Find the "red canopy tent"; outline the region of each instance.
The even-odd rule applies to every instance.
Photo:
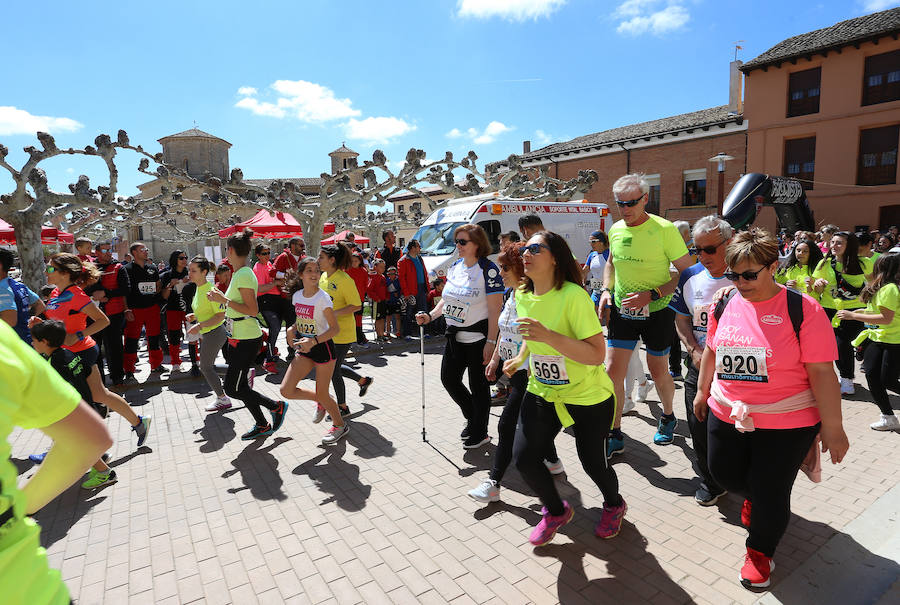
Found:
[[[65,243],[70,244],[74,243],[74,236],[71,234],[52,227],[43,226],[41,232],[42,244],[48,244]],[[16,245],[16,238],[14,228],[8,223],[0,219],[0,244],[7,245]]]
[[[343,241],[348,240],[347,234],[352,233],[351,231],[346,230],[320,241],[322,245],[326,245],[333,244],[337,241]],[[354,243],[361,245],[367,245],[370,243],[370,239],[361,235],[355,234]]]
[[[277,212],[273,213],[264,209],[246,221],[230,226],[219,231],[219,236],[224,238],[241,231],[247,226],[259,236],[272,239],[280,239],[303,235],[301,226],[291,214],[284,212]],[[324,234],[334,233],[336,226],[332,223],[325,223]]]

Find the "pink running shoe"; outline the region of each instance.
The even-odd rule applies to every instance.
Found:
[[[609,539],[614,537],[619,534],[624,517],[627,510],[627,505],[623,498],[621,506],[610,507],[605,504],[602,510],[601,517],[595,528],[595,535],[600,538],[605,539]]]
[[[559,529],[570,521],[574,515],[574,511],[570,506],[567,501],[564,501],[564,511],[562,515],[556,516],[550,515],[546,508],[542,508],[541,512],[543,516],[541,520],[529,536],[530,543],[535,546],[541,546],[551,541]]]

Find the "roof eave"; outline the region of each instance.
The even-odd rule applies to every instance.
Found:
[[[795,64],[798,59],[805,58],[809,60],[816,55],[821,55],[825,58],[829,52],[835,51],[840,52],[844,48],[851,46],[857,49],[863,44],[869,42],[876,42],[882,38],[891,37],[896,41],[900,35],[900,30],[888,31],[859,38],[805,51],[801,53],[797,53],[774,59],[761,61],[754,64],[755,59],[749,61],[741,66],[739,70],[745,74],[757,69],[767,69],[773,66],[779,69],[783,63],[788,62]]]

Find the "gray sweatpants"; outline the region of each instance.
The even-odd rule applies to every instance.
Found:
[[[206,333],[202,334],[201,338],[199,358],[200,362],[200,369],[209,386],[213,389],[217,397],[223,397],[225,394],[222,386],[221,381],[214,368],[215,361],[219,353],[227,340],[224,324]]]

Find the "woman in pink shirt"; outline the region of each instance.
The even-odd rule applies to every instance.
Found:
[[[266,354],[265,370],[270,373],[277,372],[276,360],[278,359],[276,345],[281,328],[282,320],[282,304],[281,292],[272,276],[274,272],[274,266],[270,261],[271,256],[270,247],[264,244],[258,244],[254,250],[257,260],[252,269],[257,278],[259,285],[257,297],[259,309],[267,325],[268,335]]]
[[[796,475],[819,435],[823,452],[830,451],[833,464],[841,461],[850,445],[842,426],[839,387],[832,362],[837,358],[836,342],[826,313],[814,299],[802,293],[802,322],[797,335],[788,308],[788,291],[773,280],[778,266],[778,241],[763,229],[755,228],[737,235],[726,248],[727,276],[737,287],[718,319],[710,308],[706,346],[703,353],[694,410],[699,420],[708,419],[708,460],[711,473],[721,486],[746,497],[740,517],[748,528],[747,553],[741,572],[741,583],[746,589],[768,587],[774,552],[787,527],[790,516],[790,495]]]

